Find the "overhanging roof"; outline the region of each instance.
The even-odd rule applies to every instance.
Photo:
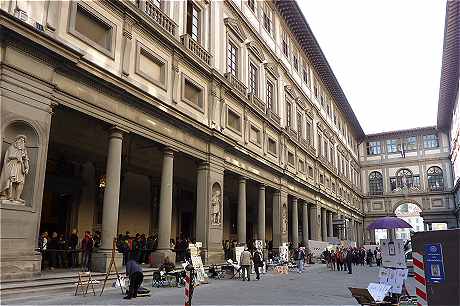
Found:
[[[437,125],[439,129],[446,130],[450,128],[452,119],[453,109],[455,105],[455,100],[459,92],[460,50],[460,1],[447,1],[446,8],[446,12],[444,38],[441,75],[440,84],[438,108],[437,121]]]
[[[296,1],[286,0],[275,0],[274,2],[278,10],[294,35],[302,49],[308,57],[314,68],[344,114],[354,130],[356,135],[359,140],[363,139],[365,135],[362,128],[353,111],[343,91],[317,41]]]

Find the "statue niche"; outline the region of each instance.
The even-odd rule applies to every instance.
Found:
[[[29,172],[29,159],[26,148],[26,143],[27,137],[24,135],[17,135],[15,138],[13,143],[7,148],[4,159],[0,179],[0,199],[4,200],[4,199],[15,202],[24,203],[24,200],[21,199],[21,195],[23,190],[26,178]]]
[[[221,193],[221,189],[220,185],[217,182],[213,184],[212,189],[212,194],[210,206],[210,220],[211,225],[221,225],[221,219],[222,213],[221,215],[222,208]]]
[[[283,233],[287,233],[288,229],[288,219],[287,208],[286,204],[283,204],[282,211],[281,229],[282,234]]]

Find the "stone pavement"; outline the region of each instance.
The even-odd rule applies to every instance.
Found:
[[[352,276],[342,271],[328,271],[325,266],[316,264],[306,268],[306,272],[302,274],[291,272],[287,275],[280,275],[269,273],[262,276],[260,281],[245,282],[238,280],[210,280],[209,284],[196,287],[192,305],[228,305],[232,304],[243,305],[276,305],[280,304],[303,305],[358,305],[349,292],[348,287],[367,287],[368,283],[377,279],[378,267],[354,267]],[[142,304],[167,305],[183,305],[184,288],[151,288],[149,281],[145,287],[152,289],[151,296],[129,300],[123,300],[120,290],[111,288],[105,290],[103,296],[74,296],[70,293],[66,293],[18,298],[1,302],[4,304],[28,304],[43,305],[86,304],[109,305],[138,305]],[[415,283],[411,277],[406,283],[410,293],[414,294]]]

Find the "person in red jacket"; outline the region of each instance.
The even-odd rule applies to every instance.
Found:
[[[91,265],[91,255],[93,248],[94,243],[90,232],[89,231],[85,231],[85,235],[81,243],[82,257],[82,269],[85,271],[90,271]]]

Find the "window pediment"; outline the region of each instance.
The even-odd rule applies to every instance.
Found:
[[[247,37],[244,31],[239,22],[235,19],[228,17],[224,19],[224,21],[225,25],[235,34],[238,39],[242,44],[247,38]]]
[[[294,100],[297,100],[298,99],[298,95],[293,85],[286,85],[285,88],[285,92],[289,94]]]
[[[253,41],[251,41],[247,43],[247,45],[249,49],[257,58],[260,62],[263,62],[265,60],[265,56],[264,56],[263,52],[257,43]]]
[[[274,62],[270,62],[265,64],[265,69],[267,69],[274,77],[278,79],[279,77],[278,64]]]

